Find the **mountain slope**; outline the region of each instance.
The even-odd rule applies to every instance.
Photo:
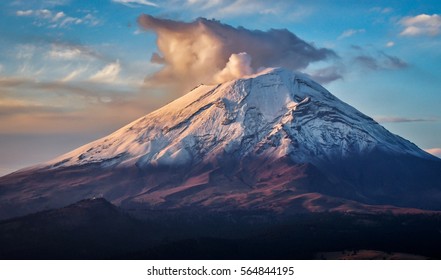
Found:
[[[399,207],[441,210],[441,161],[404,139],[389,132],[373,120],[337,98],[306,76],[282,69],[270,69],[256,75],[214,86],[201,85],[182,97],[154,112],[129,124],[110,135],[86,145],[44,164],[0,178],[1,218],[16,216],[48,208],[61,207],[87,197],[101,196],[122,207],[164,209],[199,208],[220,211],[236,209],[262,209],[274,211],[315,211],[338,210],[374,211]]]

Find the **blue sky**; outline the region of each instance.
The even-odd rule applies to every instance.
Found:
[[[441,155],[441,114],[439,108],[441,101],[441,13],[439,1],[313,1],[173,0],[169,1],[148,0],[108,0],[92,1],[58,0],[0,1],[0,174],[5,174],[19,168],[47,160],[107,134],[176,98],[178,93],[163,88],[149,85],[146,80],[166,66],[151,61],[152,54],[161,51],[156,44],[158,29],[139,26],[137,20],[141,13],[173,20],[173,24],[179,25],[183,22],[191,22],[200,17],[217,20],[234,28],[241,26],[249,30],[287,29],[312,47],[332,51],[336,56],[308,61],[308,66],[297,69],[318,78],[333,94],[376,120],[393,132],[436,154]],[[195,74],[187,83],[200,84]]]

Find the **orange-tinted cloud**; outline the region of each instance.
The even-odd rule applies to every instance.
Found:
[[[283,67],[296,70],[303,70],[312,62],[321,61],[337,56],[331,49],[319,48],[304,41],[286,29],[270,29],[269,31],[249,30],[242,27],[235,28],[229,25],[223,24],[218,21],[201,18],[189,23],[158,18],[148,15],[143,15],[138,18],[139,25],[145,30],[154,32],[157,36],[157,46],[160,53],[153,54],[151,61],[164,65],[161,70],[146,79],[147,83],[153,85],[165,85],[175,87],[183,93],[200,83],[213,83],[238,77],[232,73],[245,73],[267,67]]]

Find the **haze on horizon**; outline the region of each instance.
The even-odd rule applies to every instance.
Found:
[[[374,118],[388,129],[408,139],[435,155],[441,156],[441,126],[439,114],[441,74],[438,70],[441,65],[441,16],[438,1],[401,1],[399,5],[392,1],[382,1],[382,6],[346,1],[296,1],[296,3],[234,0],[228,1],[171,0],[167,1],[115,0],[102,3],[63,0],[17,1],[0,3],[1,25],[0,34],[0,175],[52,158],[109,133],[176,98],[199,83],[217,83],[254,73],[265,67],[283,67],[307,73],[341,99]]]

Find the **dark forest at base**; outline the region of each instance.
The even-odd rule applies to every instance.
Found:
[[[195,211],[139,211],[128,213],[102,199],[84,200],[64,208],[52,210],[0,222],[0,259],[7,259],[300,259],[333,258],[337,254],[329,254],[325,252],[338,252],[342,255],[349,250],[353,256],[361,250],[371,250],[380,251],[387,255],[398,252],[434,259],[441,259],[441,215],[435,214],[394,215],[390,214],[312,213],[285,216],[262,212],[238,212],[206,213]]]

